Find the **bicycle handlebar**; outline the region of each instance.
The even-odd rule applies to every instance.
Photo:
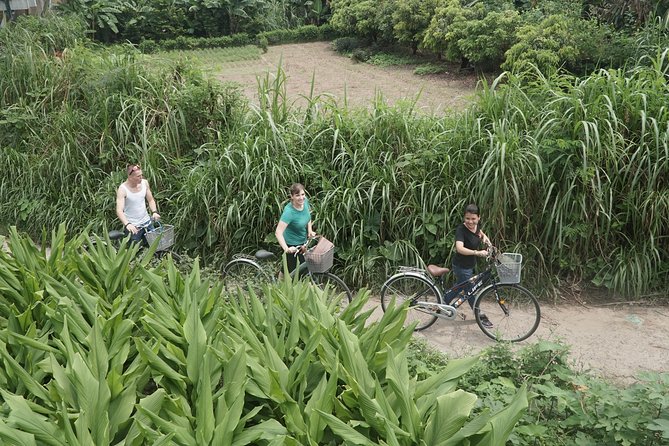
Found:
[[[321,235],[317,235],[312,237],[308,237],[306,242],[304,244],[294,247],[297,248],[295,252],[294,251],[293,256],[297,257],[298,254],[303,254],[308,250],[309,246],[309,245],[312,241],[320,239]]]

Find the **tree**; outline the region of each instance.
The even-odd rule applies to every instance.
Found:
[[[396,39],[400,42],[410,45],[413,53],[415,54],[420,44],[423,40],[431,19],[434,14],[439,0],[407,0],[405,1],[396,2],[396,8],[392,14],[393,26],[393,33]]]

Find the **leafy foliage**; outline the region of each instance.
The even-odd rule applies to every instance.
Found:
[[[439,2],[436,0],[410,0],[397,2],[392,14],[393,26],[393,32],[398,42],[408,44],[415,55],[419,45],[422,41],[431,19]]]
[[[438,7],[427,29],[422,43],[424,47],[440,54],[444,54],[449,61],[463,61],[463,66],[470,62],[480,66],[495,67],[504,59],[504,53],[515,41],[515,31],[521,21],[520,16],[511,3],[503,2],[494,2],[490,5],[480,1],[472,5],[462,6],[459,0],[451,0]]]
[[[486,406],[493,405],[496,401],[505,400],[504,395],[513,398],[516,386],[527,384],[531,396],[529,408],[509,439],[510,444],[518,445],[543,444],[547,445],[558,444],[581,445],[587,444],[662,445],[669,437],[666,422],[669,418],[666,394],[669,387],[669,374],[641,373],[637,382],[624,389],[587,374],[573,372],[568,366],[567,347],[547,341],[541,341],[514,354],[508,345],[499,344],[482,353],[480,362],[463,378],[463,388],[481,396]]]
[[[68,241],[63,226],[51,235],[49,254],[12,229],[9,239],[10,254],[0,250],[0,279],[3,291],[0,304],[1,418],[0,438],[8,444],[149,444],[164,443],[189,445],[250,444],[327,444],[353,442],[360,444],[451,444],[496,445],[504,442],[527,406],[526,392],[522,386],[506,408],[469,416],[477,396],[457,389],[458,379],[476,362],[476,358],[450,361],[441,371],[420,379],[410,375],[405,350],[413,331],[403,327],[406,308],[390,308],[379,321],[367,321],[372,311],[361,311],[368,297],[363,294],[335,318],[336,302],[328,302],[322,291],[307,282],[290,282],[264,288],[262,299],[249,290],[225,296],[221,282],[202,279],[197,262],[188,276],[182,275],[169,260],[155,268],[147,267],[151,256],[136,259],[138,248],[122,244],[118,252],[107,239],[93,238],[85,233]]]
[[[529,63],[534,65],[544,73],[554,72],[559,68],[563,67],[573,72],[585,72],[593,68],[609,57],[616,59],[606,61],[612,65],[617,66],[622,64],[631,56],[632,46],[622,36],[606,26],[566,15],[552,15],[543,19],[540,23],[523,26],[518,30],[518,41],[506,52],[506,60],[501,67],[505,69],[521,69]],[[611,47],[620,48],[621,52],[616,54],[610,50]]]

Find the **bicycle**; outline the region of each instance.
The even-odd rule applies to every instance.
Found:
[[[232,292],[238,289],[250,287],[259,296],[263,284],[278,282],[282,265],[281,258],[270,252],[260,248],[254,255],[240,254],[235,255],[232,260],[225,265],[222,271],[222,275],[227,292]],[[332,267],[333,261],[334,246],[328,240],[321,236],[319,243],[323,247],[322,252],[316,249],[319,245],[309,248],[309,244],[315,239],[308,240],[298,251],[305,251],[305,263],[301,264],[291,273],[291,277],[307,278],[320,288],[324,290],[329,290],[328,301],[338,299],[342,308],[352,301],[352,293],[343,280],[336,275],[328,271]]]
[[[415,331],[423,330],[435,323],[437,319],[454,320],[458,314],[458,308],[472,296],[476,296],[473,308],[476,322],[485,335],[497,341],[519,342],[528,338],[537,330],[541,317],[540,307],[537,299],[530,291],[519,285],[522,259],[522,255],[514,253],[500,254],[495,248],[490,248],[485,270],[466,281],[449,288],[446,285],[445,278],[451,270],[435,265],[428,265],[426,270],[410,267],[400,267],[399,272],[390,277],[383,285],[381,291],[381,304],[384,312],[393,300],[398,304],[408,301],[407,324],[417,321]]]
[[[179,266],[185,262],[183,256],[172,249],[175,242],[174,225],[162,224],[158,221],[154,221],[152,225],[148,225],[143,229],[147,229],[143,237],[142,245],[145,249],[152,247],[153,243],[157,241],[154,254],[153,254],[156,259],[160,260],[169,255],[172,259],[175,265]],[[108,232],[109,239],[117,248],[124,238],[129,238],[129,234],[123,231],[117,230],[112,230]]]

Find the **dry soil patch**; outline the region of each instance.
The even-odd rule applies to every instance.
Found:
[[[389,104],[393,104],[402,99],[412,99],[417,97],[417,108],[426,112],[443,113],[450,109],[461,109],[470,103],[476,84],[476,77],[470,74],[464,75],[450,73],[437,75],[419,76],[413,74],[414,66],[379,67],[363,63],[357,63],[350,59],[335,52],[327,41],[302,44],[293,44],[269,47],[268,52],[262,55],[260,60],[227,63],[218,76],[220,80],[233,82],[239,84],[247,96],[256,103],[258,103],[257,76],[263,77],[268,73],[274,76],[281,65],[287,77],[286,86],[288,99],[301,106],[307,103],[304,97],[309,97],[313,81],[314,87],[314,96],[319,95],[332,98],[340,105],[346,103],[351,107],[370,106],[379,91]]]

